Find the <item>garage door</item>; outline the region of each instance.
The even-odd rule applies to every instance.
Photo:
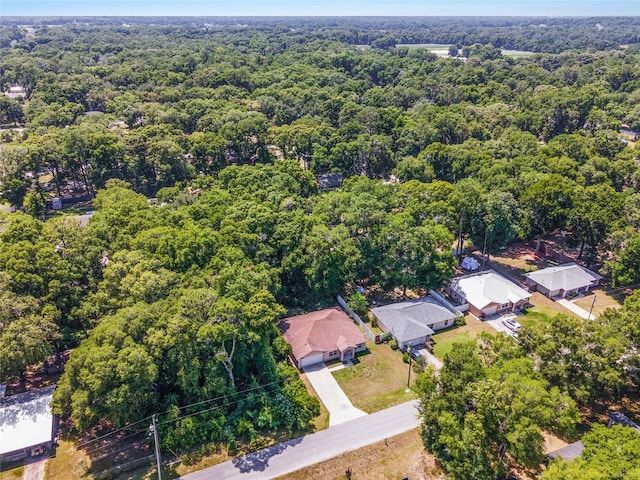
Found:
[[[300,367],[303,368],[323,361],[323,353],[318,353],[316,354],[312,354],[306,357],[303,357],[300,361]]]

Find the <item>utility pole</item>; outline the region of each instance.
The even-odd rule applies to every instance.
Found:
[[[484,242],[483,246],[482,263],[482,269],[484,272],[485,266],[486,256],[486,252],[487,234],[487,230],[485,227]]]
[[[458,256],[459,264],[462,260],[462,256],[463,240],[462,234],[465,209],[463,208],[461,212],[459,226],[459,230],[456,255]]]
[[[157,415],[153,413],[152,418],[152,424],[149,428],[153,431],[154,439],[155,453],[157,470],[158,480],[162,480],[161,471],[161,461],[159,444],[157,424]]]
[[[408,349],[407,351],[409,354],[409,363],[408,376],[407,383],[406,392],[409,392],[410,390],[410,385],[411,369],[411,365],[412,357],[411,355],[412,343],[409,343]]]
[[[591,320],[592,314],[593,309],[596,301],[596,295],[594,295],[594,296],[591,307],[589,313],[588,318],[586,319]]]

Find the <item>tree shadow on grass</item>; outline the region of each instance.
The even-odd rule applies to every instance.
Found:
[[[232,461],[233,465],[242,473],[248,473],[252,471],[263,471],[268,467],[270,459],[282,453],[289,447],[295,446],[302,441],[302,437],[300,437],[295,439],[266,448],[234,459]]]

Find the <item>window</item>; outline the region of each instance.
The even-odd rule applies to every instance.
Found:
[[[506,304],[501,304],[499,308],[501,310],[509,308],[510,304],[511,303],[504,303]]]
[[[444,326],[447,326],[449,322],[448,318],[446,321],[445,319]]]

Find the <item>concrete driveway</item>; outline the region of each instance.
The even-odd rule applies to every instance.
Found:
[[[329,370],[324,363],[321,363],[304,368],[303,370],[314,389],[329,412],[330,416],[329,425],[330,427],[367,415],[365,412],[354,407]]]
[[[503,333],[508,336],[512,336],[513,332],[501,322],[504,320],[509,319],[513,319],[517,321],[519,315],[513,313],[510,313],[488,320],[483,321],[488,324],[497,331]]]
[[[592,313],[590,317],[588,311],[576,305],[572,301],[565,299],[557,299],[556,302],[561,305],[568,310],[574,313],[584,319],[594,319],[598,317]]]
[[[428,365],[433,365],[436,372],[440,371],[441,367],[442,369],[443,364],[439,359],[429,352],[427,348],[423,348],[417,350],[426,360]]]

